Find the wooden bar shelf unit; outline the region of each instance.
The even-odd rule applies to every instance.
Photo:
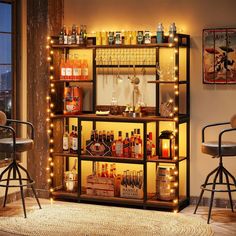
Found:
[[[49,68],[51,85],[49,89],[50,98],[49,105],[51,114],[50,118],[53,125],[51,136],[53,140],[50,144],[50,157],[54,163],[49,167],[52,173],[51,190],[51,196],[56,199],[61,199],[71,201],[86,202],[159,209],[170,211],[179,211],[188,205],[190,200],[190,126],[190,35],[176,34],[177,41],[173,43],[160,43],[129,45],[96,45],[96,38],[89,37],[87,46],[73,45],[64,45],[58,44],[58,37],[53,37],[50,46],[51,56]],[[153,114],[149,113],[142,116],[132,117],[123,116],[123,111],[118,115],[99,116],[95,114],[96,110],[103,106],[110,108],[107,104],[97,104],[97,94],[104,92],[98,90],[98,72],[105,69],[110,72],[120,67],[128,72],[133,65],[138,70],[146,68],[151,71],[154,80],[147,79],[148,86],[152,86],[155,90]],[[86,151],[86,144],[91,130],[108,128],[110,131],[119,126],[123,133],[132,129],[140,128],[142,141],[142,156],[137,158],[96,155],[89,155]],[[136,198],[121,196],[120,190],[113,196],[104,196],[87,194],[87,187],[88,176],[93,176],[95,167],[97,163],[113,165],[114,163],[121,168],[116,170],[121,182],[125,175],[120,172],[132,168],[136,171],[141,169],[140,176],[142,196]],[[70,52],[76,53],[90,56],[89,74],[88,79],[62,79],[60,75],[60,61],[63,54],[67,59]],[[137,53],[141,50],[152,50],[154,61],[147,63],[130,63],[126,61],[118,65],[114,63],[99,63],[97,58],[102,56],[101,51],[109,54],[109,50],[117,50],[118,54],[120,48],[127,52],[131,51]],[[65,86],[73,86],[75,84],[85,90],[83,109],[80,114],[63,114],[63,95]],[[64,126],[73,126],[78,126],[78,151],[73,153],[63,151],[62,144]],[[161,132],[171,128],[174,140],[174,156],[167,158],[160,154]],[[70,172],[71,162],[76,163],[77,178],[73,190],[68,190],[65,186],[65,174]],[[173,104],[172,111],[167,115],[162,115],[162,107],[168,92],[172,95],[171,99]],[[149,131],[153,133],[154,154],[150,157],[147,153],[147,135]],[[171,78],[166,78],[167,75],[161,76],[160,71],[165,71],[166,62],[173,51],[173,57],[167,68],[172,71]],[[173,182],[168,180],[165,189],[163,184],[166,178],[174,178]],[[165,195],[165,190],[170,188],[174,194]],[[114,176],[114,187],[117,191],[116,181]],[[87,98],[89,106],[85,104]],[[86,136],[85,141],[82,134]]]

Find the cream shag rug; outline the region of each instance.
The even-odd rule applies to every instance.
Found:
[[[4,217],[0,217],[0,230],[6,232],[18,235],[49,236],[69,235],[76,236],[111,236],[155,236],[175,236],[179,235],[184,236],[209,236],[214,235],[210,225],[206,224],[206,221],[197,217],[191,217],[176,213],[161,212],[148,210],[124,208],[85,204],[74,204],[72,203],[66,206],[57,203],[50,205],[43,205],[40,211],[37,206],[27,210],[27,218],[25,219],[23,215]]]

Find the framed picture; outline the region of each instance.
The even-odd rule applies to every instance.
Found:
[[[221,28],[219,29],[204,29],[203,32],[203,83],[210,84],[236,84],[236,28]]]

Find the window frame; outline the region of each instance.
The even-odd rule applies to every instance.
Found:
[[[11,41],[12,39],[11,46],[11,63],[12,75],[12,103],[11,118],[15,119],[20,117],[20,105],[21,107],[20,97],[21,91],[20,93],[21,73],[21,48],[20,50],[21,40],[21,7],[22,1],[20,0],[0,0],[0,4],[1,3],[11,4],[12,13],[11,26]],[[10,161],[11,160],[0,158],[0,168],[6,166]],[[17,126],[17,132],[21,132],[20,131]]]

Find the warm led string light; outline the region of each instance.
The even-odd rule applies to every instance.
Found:
[[[171,99],[168,101],[174,105],[173,110],[174,111],[170,113],[170,117],[174,119],[175,125],[174,131],[173,131],[175,136],[178,135],[178,129],[176,128],[178,124],[178,108],[176,105],[176,101],[178,101],[179,91],[179,83],[178,85],[179,79],[179,69],[177,65],[176,66],[176,61],[174,60],[174,68],[173,75],[174,87],[174,99]],[[176,146],[174,146],[174,150],[175,154],[173,160],[176,161],[178,160],[178,147]],[[173,184],[173,189],[172,187],[169,192],[174,193],[176,188],[178,187],[178,183],[176,180]],[[169,59],[173,60],[173,58],[175,59],[177,55],[178,57],[179,52],[178,48],[174,48],[174,55]],[[169,43],[169,47],[174,47],[176,42],[178,42],[178,38],[176,36],[174,39],[174,43]],[[174,170],[174,174],[177,178],[178,174],[178,170],[176,170],[176,166],[175,164]],[[178,204],[178,198],[174,198],[176,199],[173,199],[173,204],[176,205]],[[178,209],[174,209],[173,212],[176,213],[178,212]],[[169,179],[172,180],[174,176],[170,176]]]
[[[54,177],[53,168],[54,165],[52,155],[54,150],[53,147],[54,140],[53,139],[53,131],[54,125],[51,118],[55,115],[54,114],[52,110],[54,107],[54,105],[51,100],[51,94],[54,93],[55,93],[55,85],[53,82],[54,77],[53,74],[54,69],[53,64],[53,58],[52,56],[54,53],[51,47],[51,45],[55,42],[50,38],[52,37],[47,37],[47,43],[46,48],[48,51],[47,60],[49,63],[49,71],[50,75],[49,76],[50,84],[50,88],[49,90],[50,92],[48,96],[46,96],[47,104],[48,102],[47,111],[46,109],[47,113],[46,121],[48,125],[47,126],[47,131],[49,138],[49,150],[48,165],[46,169],[49,172],[47,181],[50,186],[50,188],[49,189],[51,194],[50,198],[51,204],[53,201],[52,194],[54,190],[52,186],[53,178]]]

